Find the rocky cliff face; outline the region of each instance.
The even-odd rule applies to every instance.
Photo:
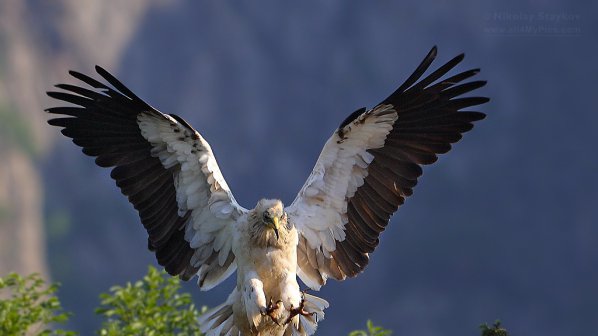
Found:
[[[39,272],[47,275],[43,210],[44,187],[40,177],[39,161],[43,160],[57,135],[46,124],[47,117],[42,111],[49,103],[44,93],[53,84],[66,78],[67,70],[83,64],[88,67],[94,64],[116,64],[125,45],[135,30],[139,19],[148,8],[163,1],[91,1],[65,0],[52,2],[8,0],[0,2],[0,156],[3,160],[0,164],[0,275],[13,271],[24,273]]]
[[[42,193],[39,173],[32,164],[30,157],[18,149],[0,146],[0,154],[3,159],[0,169],[0,223],[0,275],[13,271],[25,274],[36,272],[47,274],[47,270],[45,258],[45,240],[42,229],[42,210],[41,197]]]
[[[24,18],[25,4],[19,1],[5,1],[0,4],[0,122],[0,155],[2,159],[0,166],[0,274],[12,271],[23,273],[39,272],[47,275],[42,218],[42,188],[39,171],[33,164],[47,133],[42,126],[43,120],[40,112],[42,93],[35,75],[40,70],[39,53],[31,32],[32,27]]]

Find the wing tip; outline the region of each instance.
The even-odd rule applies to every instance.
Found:
[[[65,120],[69,118],[53,118],[48,120],[47,119],[47,123],[52,126],[61,127],[66,127]]]
[[[70,75],[73,77],[77,78],[82,75],[83,75],[83,74],[77,71],[73,70],[69,70],[68,73]]]
[[[103,77],[104,77],[104,74],[109,74],[109,72],[99,65],[96,64],[94,67],[95,71]]]
[[[480,105],[485,104],[489,102],[490,102],[490,98],[488,97],[477,97],[476,105]]]
[[[54,87],[60,89],[65,90],[69,90],[70,87],[72,87],[72,85],[61,83],[57,84],[55,84]]]
[[[434,45],[431,49],[426,57],[426,59],[433,58],[431,59],[435,59],[436,58],[438,53],[438,49],[437,45]]]
[[[460,53],[451,60],[453,63],[454,61],[454,66],[456,66],[462,62],[463,61],[465,57],[465,53]]]
[[[109,83],[117,87],[120,91],[120,88],[113,82],[120,84],[120,81],[113,75],[108,71],[99,65],[95,65],[94,68],[97,73],[105,80]]]
[[[482,112],[474,112],[472,115],[470,123],[471,122],[476,122],[482,120],[484,120],[487,116],[488,115]]]

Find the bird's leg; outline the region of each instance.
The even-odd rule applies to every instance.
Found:
[[[265,310],[262,314],[262,315],[270,317],[272,321],[278,325],[280,325],[279,319],[275,317],[274,314],[280,307],[280,305],[282,302],[282,300],[279,300],[275,303],[274,304],[272,298],[270,298],[268,305]]]
[[[287,319],[284,324],[286,325],[286,324],[290,323],[293,318],[298,315],[308,316],[312,316],[315,315],[315,312],[310,313],[304,309],[305,301],[305,291],[301,291],[301,299],[300,303],[298,307],[294,308],[292,304],[289,310],[290,313],[288,318]]]

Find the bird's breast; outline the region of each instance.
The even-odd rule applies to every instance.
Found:
[[[287,249],[283,249],[272,247],[267,247],[265,248],[259,248],[252,251],[253,256],[252,258],[256,272],[262,281],[266,282],[270,281],[279,282],[291,275],[296,274],[296,249],[289,248]]]

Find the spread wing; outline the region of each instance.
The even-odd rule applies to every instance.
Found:
[[[64,128],[60,131],[82,149],[83,153],[96,157],[95,162],[102,167],[114,167],[110,175],[138,212],[141,220],[149,235],[148,248],[155,252],[158,262],[172,275],[180,275],[185,281],[197,273],[199,287],[206,290],[215,286],[235,271],[236,265],[231,247],[232,239],[231,230],[239,216],[248,211],[237,204],[220,171],[209,144],[186,122],[178,116],[163,114],[140,99],[108,72],[100,67],[95,67],[97,71],[112,87],[80,73],[71,71],[71,75],[88,85],[90,89],[72,85],[60,84],[55,86],[67,92],[47,92],[50,97],[70,103],[78,106],[49,108],[46,112],[65,116],[49,120],[49,124]]]
[[[420,80],[435,58],[437,51],[435,46],[415,71],[400,87],[380,104],[369,110],[361,109],[350,115],[327,141],[310,176],[294,201],[286,210],[292,222],[300,233],[298,251],[298,274],[304,283],[317,290],[330,277],[340,280],[358,275],[369,263],[369,253],[373,252],[379,242],[379,235],[385,228],[391,216],[412,192],[422,171],[421,165],[432,164],[437,160],[437,154],[449,152],[451,144],[460,140],[463,133],[472,129],[473,122],[485,118],[484,113],[460,110],[488,102],[487,97],[460,97],[485,85],[484,81],[461,82],[478,73],[477,69],[466,71],[445,79],[439,79],[463,60],[463,55],[457,56],[426,77]]]

